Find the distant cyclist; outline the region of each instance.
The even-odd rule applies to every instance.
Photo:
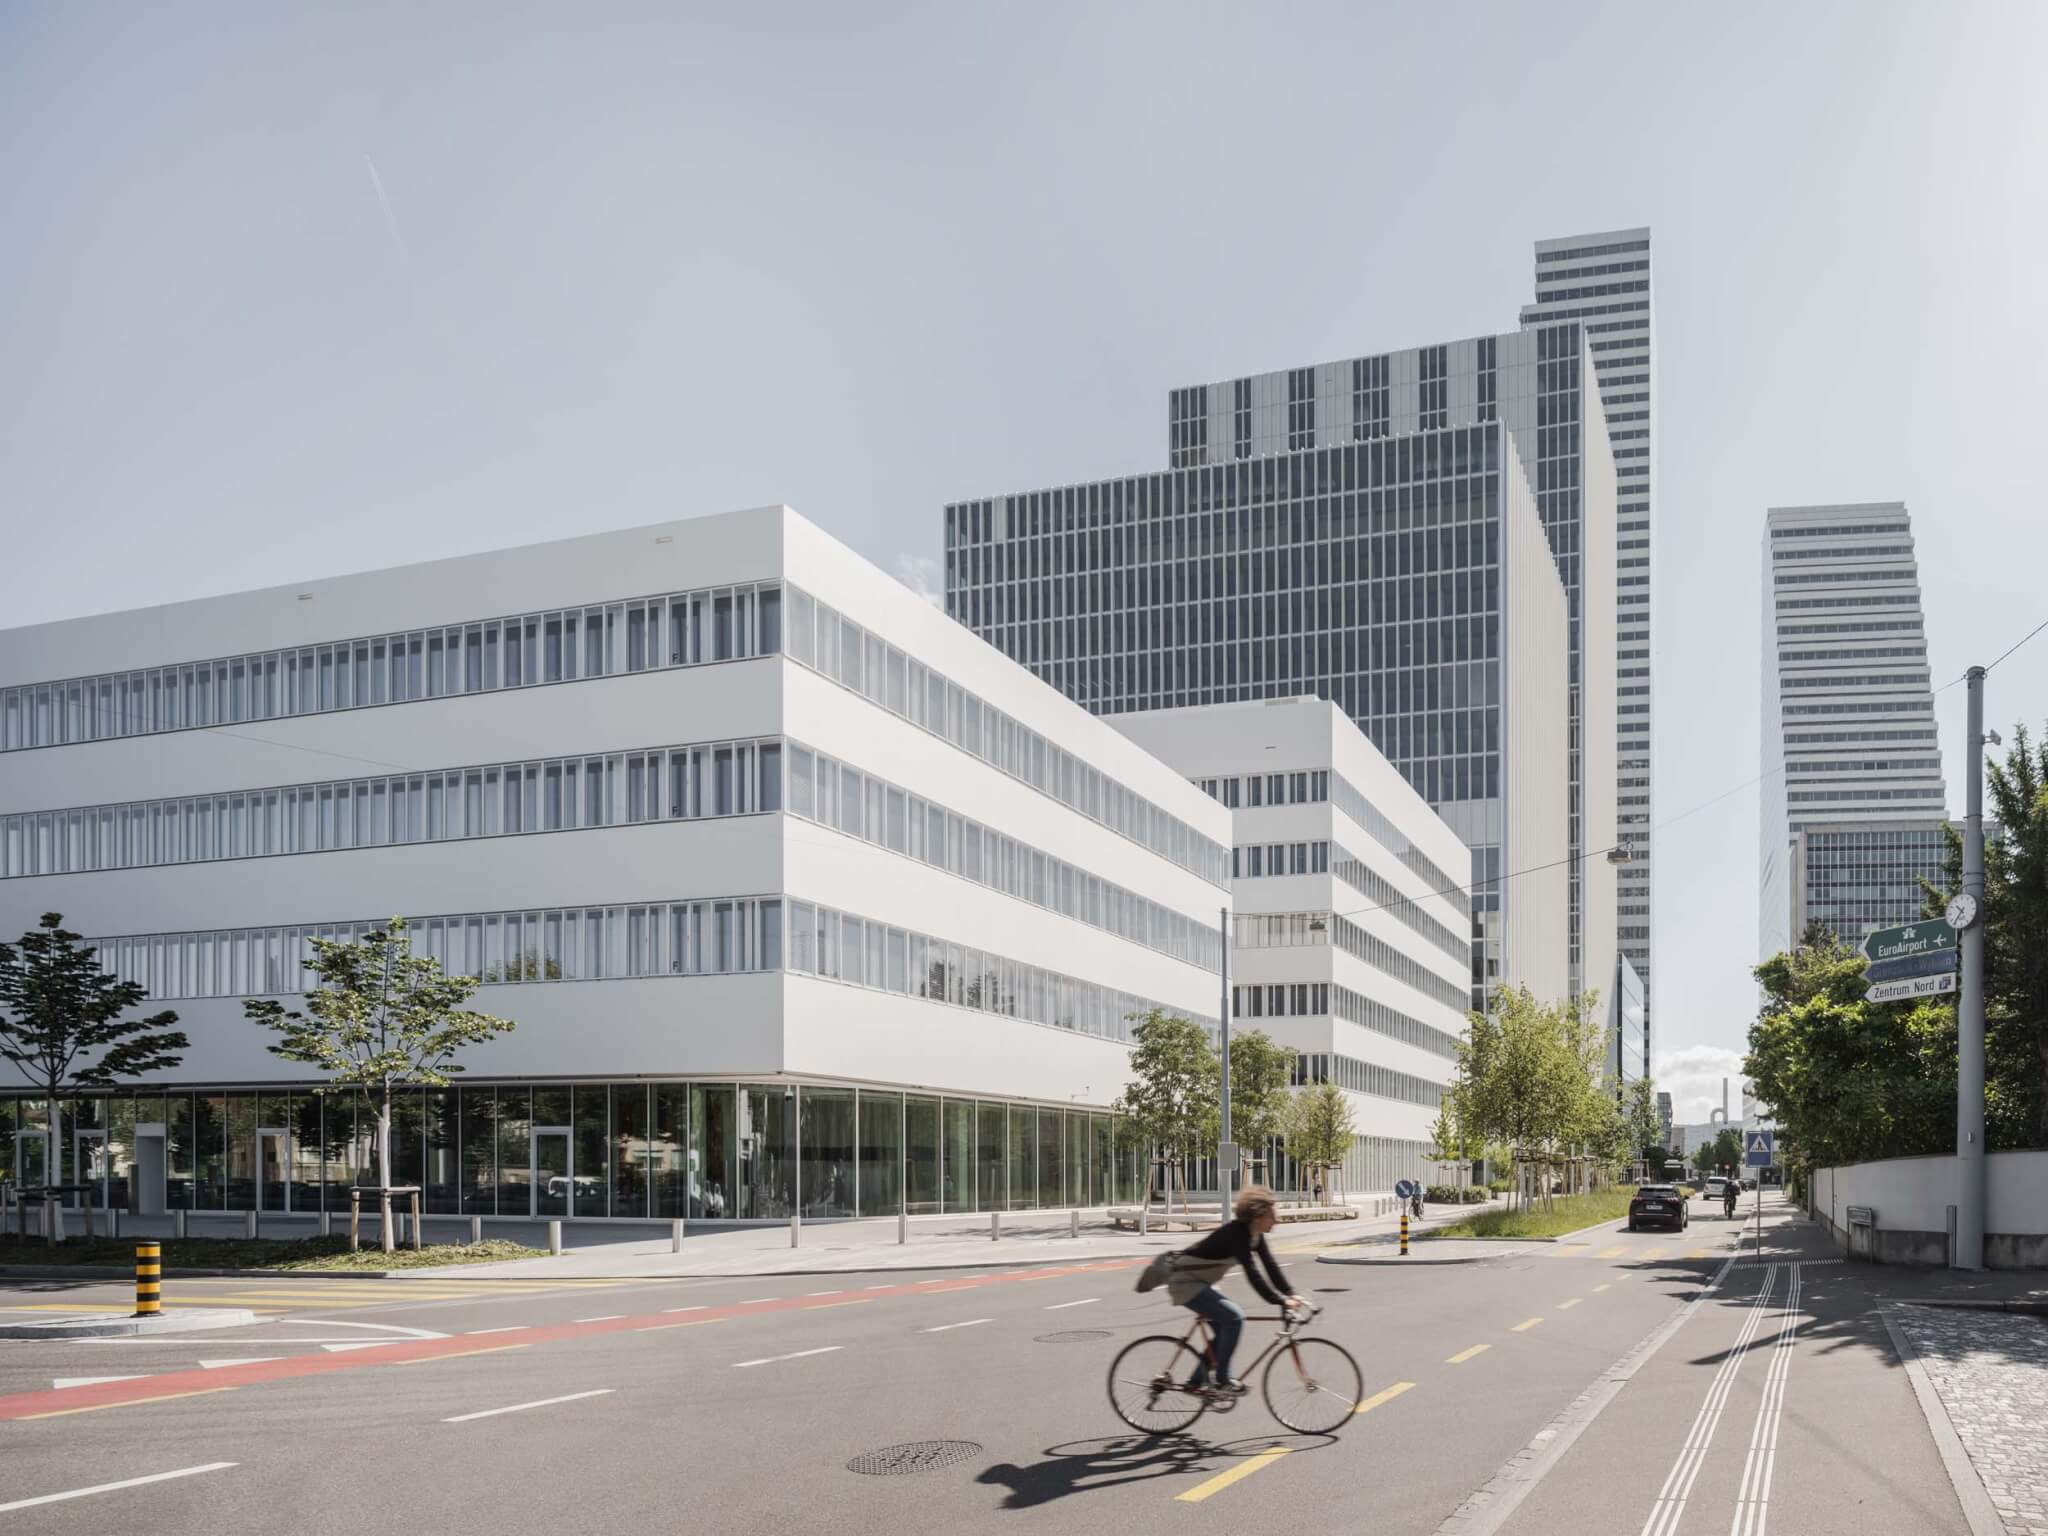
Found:
[[[1725,1219],[1733,1219],[1735,1215],[1739,1185],[1735,1179],[1729,1179],[1724,1182],[1723,1203]]]
[[[1196,1312],[1210,1324],[1214,1338],[1214,1392],[1242,1395],[1246,1387],[1230,1377],[1229,1366],[1243,1329],[1244,1311],[1215,1288],[1234,1263],[1242,1266],[1254,1290],[1265,1302],[1291,1311],[1307,1304],[1291,1290],[1265,1239],[1277,1222],[1277,1212],[1272,1191],[1255,1185],[1244,1190],[1235,1202],[1233,1218],[1173,1257],[1166,1281],[1172,1302]],[[1187,1385],[1198,1390],[1210,1389],[1210,1363],[1205,1357]],[[1266,1274],[1263,1278],[1252,1263],[1255,1254]]]

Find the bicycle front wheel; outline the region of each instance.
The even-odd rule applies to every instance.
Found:
[[[1201,1393],[1186,1386],[1201,1362],[1201,1356],[1181,1338],[1161,1335],[1141,1337],[1124,1348],[1113,1360],[1108,1379],[1109,1398],[1118,1416],[1133,1429],[1148,1435],[1170,1434],[1185,1428],[1201,1415],[1208,1404]]]
[[[1362,1375],[1352,1355],[1328,1339],[1292,1339],[1278,1350],[1263,1374],[1262,1388],[1270,1412],[1287,1428],[1305,1434],[1331,1434],[1348,1422],[1362,1398]]]

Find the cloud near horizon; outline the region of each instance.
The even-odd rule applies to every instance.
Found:
[[[1698,1044],[1653,1059],[1653,1074],[1657,1088],[1672,1095],[1674,1124],[1706,1123],[1713,1111],[1721,1107],[1722,1078],[1728,1078],[1728,1103],[1731,1116],[1741,1115],[1742,1052]]]

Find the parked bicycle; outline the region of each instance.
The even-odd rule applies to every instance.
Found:
[[[1270,1413],[1284,1426],[1299,1433],[1332,1434],[1350,1420],[1362,1398],[1362,1375],[1351,1353],[1329,1339],[1300,1336],[1321,1308],[1306,1303],[1292,1314],[1254,1320],[1279,1322],[1279,1332],[1240,1373],[1247,1380],[1263,1364],[1261,1389]],[[1192,1384],[1199,1366],[1215,1363],[1210,1325],[1198,1315],[1184,1334],[1143,1336],[1122,1349],[1109,1367],[1108,1388],[1112,1406],[1124,1422],[1145,1435],[1164,1435],[1184,1430],[1209,1409],[1227,1413],[1239,1400],[1231,1393]]]

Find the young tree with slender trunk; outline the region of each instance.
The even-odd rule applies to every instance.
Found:
[[[1112,1106],[1148,1147],[1178,1163],[1201,1154],[1213,1140],[1219,1114],[1218,1102],[1220,1073],[1219,1057],[1203,1030],[1187,1018],[1155,1009],[1136,1019],[1130,1057],[1131,1081]],[[1149,1168],[1146,1197],[1149,1203]]]
[[[392,1179],[390,1132],[394,1089],[403,1086],[443,1086],[464,1068],[454,1059],[458,1051],[513,1029],[512,1021],[463,1008],[480,984],[475,977],[445,975],[435,958],[413,955],[404,919],[393,917],[387,926],[353,942],[312,939],[314,955],[303,964],[319,981],[307,994],[304,1010],[288,1010],[274,998],[245,1002],[245,1016],[281,1036],[269,1049],[284,1059],[323,1067],[332,1085],[375,1090],[382,1248],[389,1253],[394,1247],[390,1202]]]
[[[169,1029],[179,1016],[168,1009],[138,1020],[123,1017],[147,999],[147,990],[137,983],[117,979],[103,970],[97,954],[79,935],[64,928],[62,914],[48,913],[15,944],[0,944],[0,1053],[29,1081],[48,1095],[49,1158],[46,1167],[47,1183],[60,1183],[63,1137],[60,1095],[67,1090],[110,1086],[178,1065],[190,1043],[184,1033]],[[49,1240],[58,1241],[58,1218],[50,1219]]]
[[[1262,1030],[1234,1031],[1230,1042],[1230,1074],[1233,1138],[1240,1146],[1258,1154],[1281,1132],[1296,1055],[1293,1048],[1278,1044]]]
[[[1342,1166],[1354,1140],[1354,1118],[1348,1098],[1338,1085],[1326,1081],[1301,1087],[1292,1094],[1283,1119],[1283,1131],[1290,1156],[1324,1172],[1323,1188],[1329,1190],[1328,1169]]]

